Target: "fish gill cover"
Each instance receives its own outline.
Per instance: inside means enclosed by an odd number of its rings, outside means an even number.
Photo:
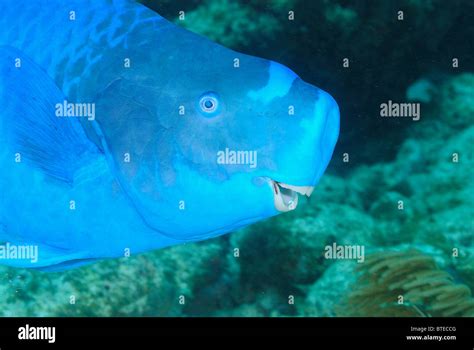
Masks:
[[[330,93],[339,105],[341,117],[340,137],[328,169],[306,202],[301,197],[296,209],[225,235],[200,242],[167,242],[171,247],[136,255],[133,248],[120,258],[103,260],[65,271],[47,273],[30,269],[0,266],[0,314],[4,316],[474,316],[474,190],[473,177],[474,111],[473,20],[474,6],[468,1],[449,2],[412,0],[374,2],[285,0],[279,1],[232,1],[228,0],[180,1],[142,0],[146,6],[178,25],[237,51],[278,62],[292,69],[300,78]],[[130,129],[107,119],[100,122],[102,133],[87,126],[102,111],[84,108],[84,129],[74,129],[65,135],[75,154],[78,148],[90,155],[119,152],[121,143],[148,139],[147,130],[168,138],[173,121],[162,116],[163,129],[155,130],[152,124],[129,140],[125,136]],[[132,120],[143,120],[143,103],[160,94],[148,88],[153,77],[144,75],[138,88],[125,79],[105,86],[98,97],[105,101],[119,93],[123,101],[101,105],[115,113],[128,113]],[[127,191],[142,215],[153,216],[152,197],[141,200],[140,191],[148,191],[152,178],[171,183],[177,176],[170,168],[146,173],[134,182],[127,181],[137,169],[120,169],[121,176],[114,180],[115,191]],[[197,105],[212,117],[220,101],[219,94],[207,89],[197,96]],[[63,112],[73,100],[75,79],[67,88],[69,101],[55,85],[31,86],[39,95],[54,94],[64,101]],[[54,175],[51,183],[71,180],[71,173],[50,163],[39,168]],[[233,161],[242,173],[251,172],[252,153],[243,153]],[[223,183],[231,174],[204,165],[198,170]],[[57,84],[80,75],[74,68],[66,70],[58,60]],[[6,255],[11,224],[6,225],[0,214],[0,235]],[[190,151],[193,144],[184,142],[179,150],[164,147],[155,159],[163,159],[165,152]],[[85,230],[72,244],[91,245],[95,238]],[[131,57],[129,63],[158,60],[151,46],[143,58]],[[212,134],[197,128],[195,134],[182,134],[189,138],[202,135],[208,146],[213,144]],[[126,22],[126,16],[117,21],[104,22],[102,29],[112,27],[120,37],[120,23]],[[114,156],[93,166],[94,172],[104,173]],[[269,135],[255,132],[253,146],[267,143]],[[252,203],[243,199],[228,204],[239,211]],[[40,74],[44,82],[53,72],[44,68],[26,72]],[[84,131],[97,149],[76,141]],[[168,74],[170,92],[176,90],[172,77],[180,74],[180,68]],[[293,139],[281,139],[288,150],[302,135],[296,134]],[[221,147],[223,162],[229,162],[231,148]],[[75,176],[85,182],[92,176],[87,169]],[[49,255],[66,254],[56,249],[65,242],[58,240]],[[90,263],[84,256],[72,256],[70,262]],[[120,224],[110,223],[104,230],[120,230]],[[186,164],[201,164],[198,153]],[[14,209],[35,211],[18,202]],[[73,160],[74,167],[87,161],[80,157]],[[194,62],[207,74],[205,61]],[[131,100],[138,101],[136,109],[127,109]],[[35,159],[48,157],[48,152],[38,152]],[[146,158],[147,148],[135,149]],[[198,48],[189,56],[199,60]],[[196,189],[207,184],[196,179]],[[108,71],[98,73],[97,78],[107,77]],[[265,93],[256,94],[264,105]],[[68,164],[72,156],[64,156],[63,164]],[[239,100],[246,108],[251,100]],[[124,220],[139,220],[132,214]],[[19,55],[10,49],[10,58]],[[23,136],[30,129],[19,129]],[[97,190],[95,196],[107,196]],[[207,145],[200,156],[206,156]],[[249,164],[238,164],[240,158]],[[160,224],[150,219],[151,226]],[[1,119],[0,127],[8,124]],[[254,151],[251,147],[239,151]]]

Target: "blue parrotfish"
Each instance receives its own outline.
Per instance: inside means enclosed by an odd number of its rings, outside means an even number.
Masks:
[[[304,81],[292,70],[277,62],[236,52],[170,22],[140,3],[124,0],[1,0],[0,9],[0,263],[12,266],[55,271],[83,265],[101,259],[128,256],[173,245],[213,238],[297,207],[298,195],[310,196],[330,161],[339,133],[339,108],[334,99],[326,92]]]

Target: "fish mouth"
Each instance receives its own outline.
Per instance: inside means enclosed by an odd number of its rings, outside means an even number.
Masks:
[[[314,189],[314,186],[297,186],[291,185],[276,181],[272,179],[268,179],[268,182],[272,188],[274,197],[274,204],[276,209],[281,212],[287,212],[296,209],[298,202],[298,195],[300,194],[309,197],[312,193]]]

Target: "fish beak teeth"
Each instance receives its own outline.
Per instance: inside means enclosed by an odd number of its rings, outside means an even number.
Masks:
[[[314,186],[295,186],[282,183],[278,183],[279,186],[296,192],[300,194],[305,195],[309,197],[312,193],[314,189]]]
[[[285,212],[290,211],[296,209],[298,202],[298,194],[305,195],[309,197],[312,193],[315,187],[311,186],[295,186],[286,184],[272,180],[268,181],[272,187],[274,195],[274,202],[276,209],[281,212]]]

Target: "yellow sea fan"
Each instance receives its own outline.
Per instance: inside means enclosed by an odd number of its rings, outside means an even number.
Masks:
[[[359,277],[355,287],[338,311],[340,315],[351,316],[474,316],[474,299],[470,290],[466,285],[455,282],[449,273],[439,268],[433,258],[416,250],[386,252],[388,251],[373,253],[367,257],[365,263],[358,267]]]

